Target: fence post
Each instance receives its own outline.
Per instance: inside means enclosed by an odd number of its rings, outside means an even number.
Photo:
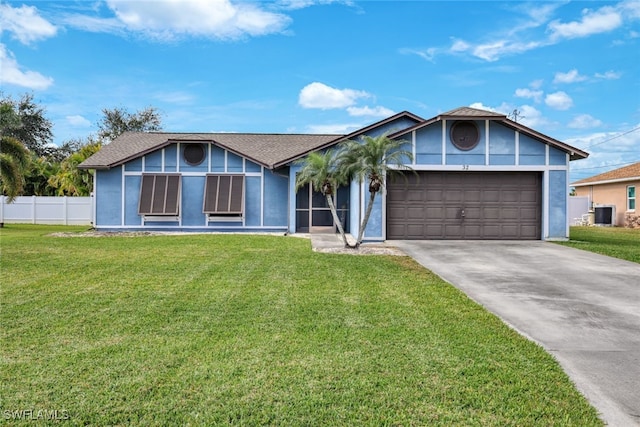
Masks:
[[[36,216],[36,195],[32,196],[32,224],[36,224],[37,223]]]
[[[64,225],[68,225],[68,205],[67,196],[65,195],[63,199],[64,218]]]
[[[4,211],[5,197],[4,195],[0,195],[0,227],[3,227],[4,223]]]

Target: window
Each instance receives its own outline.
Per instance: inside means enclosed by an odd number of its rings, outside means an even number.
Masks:
[[[627,210],[630,211],[635,211],[636,203],[636,197],[635,186],[628,186],[627,189]]]
[[[243,213],[244,203],[244,175],[220,174],[208,174],[206,177],[204,202],[203,211],[211,216],[219,217],[224,220],[240,220]]]
[[[194,143],[190,144],[186,144],[183,153],[185,161],[188,165],[195,166],[200,165],[204,160],[206,156],[205,147],[201,144],[197,144]]]
[[[138,213],[142,215],[177,216],[179,213],[181,182],[181,176],[178,174],[143,174],[142,177]]]
[[[477,146],[480,138],[480,134],[477,124],[471,121],[457,121],[452,126],[450,132],[450,139],[455,147],[463,151],[469,151]]]

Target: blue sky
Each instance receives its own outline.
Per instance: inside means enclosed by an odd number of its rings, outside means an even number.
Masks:
[[[640,1],[508,1],[372,1],[286,0],[265,2],[192,0],[150,1],[110,0],[102,1],[1,1],[0,84],[5,97],[32,93],[54,125],[55,143],[96,134],[102,108],[122,107],[132,112],[151,106],[160,110],[165,131],[191,132],[347,133],[405,109],[426,119],[461,106],[472,106],[508,114],[517,109],[521,116],[518,121],[538,131],[592,153],[589,159],[572,163],[572,180],[580,179],[640,160]]]

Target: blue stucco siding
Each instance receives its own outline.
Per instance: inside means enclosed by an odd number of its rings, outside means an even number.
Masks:
[[[138,213],[140,188],[141,184],[141,176],[139,175],[133,176],[129,175],[125,177],[125,225],[130,226],[134,226],[141,225],[141,217]]]
[[[95,175],[96,185],[96,226],[112,226],[121,225],[122,211],[122,166],[107,170],[98,170]]]
[[[239,173],[243,172],[243,161],[242,157],[239,156],[229,152],[227,152],[227,172],[231,172],[232,173],[234,172]]]
[[[549,238],[567,238],[567,194],[568,190],[567,175],[566,171],[549,171]]]
[[[490,122],[489,127],[489,165],[516,165],[516,132],[513,130],[494,122]]]
[[[546,144],[545,144],[526,135],[520,134],[519,137],[519,165],[545,165],[546,159]]]
[[[262,197],[261,193],[262,189],[262,178],[260,177],[249,176],[245,178],[246,189],[245,187],[245,225],[250,226],[260,226],[262,213],[261,214]]]
[[[249,160],[245,160],[245,171],[248,173],[260,173],[261,171],[261,167],[260,165]]]
[[[563,165],[567,167],[569,160],[567,153],[553,147],[549,147],[549,165],[555,166],[559,166]]]
[[[434,124],[421,129],[416,132],[416,156],[415,163],[423,165],[438,165],[442,164],[442,126],[439,124]]]
[[[206,225],[206,217],[203,211],[205,176],[182,176],[181,199],[181,209],[182,225],[187,226],[202,226]]]
[[[178,157],[177,154],[177,144],[171,144],[164,149],[165,172],[177,172]]]
[[[288,170],[283,170],[275,172],[265,170],[264,175],[264,226],[286,226],[288,221],[288,207],[289,209],[288,185],[289,179]]]
[[[142,171],[142,158],[139,158],[132,160],[124,165],[125,167],[125,171],[130,172],[130,171],[137,172]]]
[[[212,172],[225,172],[225,150],[219,147],[215,146],[211,146],[211,168]]]
[[[479,141],[476,147],[470,150],[466,151],[461,150],[454,146],[450,136],[451,128],[455,121],[447,121],[446,126],[446,164],[451,165],[484,165],[486,162],[486,140],[485,121],[472,121],[477,125],[479,133]]]
[[[144,158],[144,170],[147,172],[162,172],[163,154],[162,150],[158,150],[147,154]]]

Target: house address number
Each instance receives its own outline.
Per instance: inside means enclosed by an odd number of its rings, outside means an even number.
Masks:
[[[469,165],[465,165],[467,164],[463,165],[462,166],[462,170],[466,171],[469,170]]]

